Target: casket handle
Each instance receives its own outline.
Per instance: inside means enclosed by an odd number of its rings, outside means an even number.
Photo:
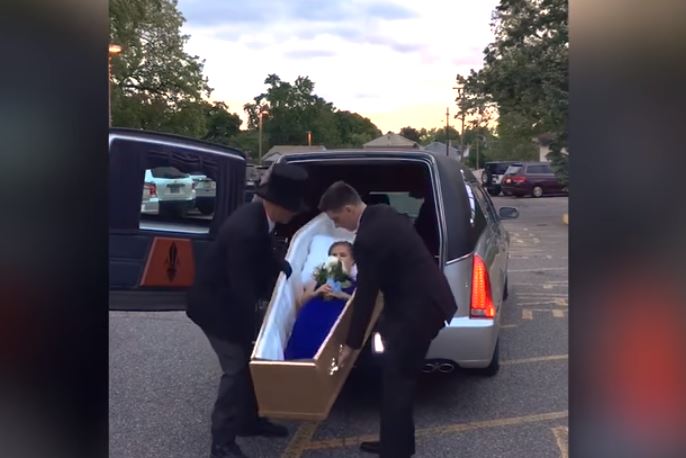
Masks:
[[[337,355],[332,358],[331,361],[329,369],[329,375],[332,376],[336,374],[340,369],[340,367],[338,363],[339,356],[340,356],[343,350],[343,345],[339,345]]]

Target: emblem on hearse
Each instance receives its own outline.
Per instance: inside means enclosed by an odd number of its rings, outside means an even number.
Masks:
[[[177,273],[178,255],[178,249],[174,241],[170,246],[167,259],[165,263],[167,266],[167,271],[166,269],[167,276],[170,282],[173,282],[175,278]]]

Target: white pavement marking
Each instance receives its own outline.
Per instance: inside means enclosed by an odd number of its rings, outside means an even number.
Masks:
[[[509,269],[508,272],[524,272],[545,271],[559,271],[568,270],[568,267],[550,267],[546,268],[538,268],[516,269]]]
[[[522,308],[522,319],[531,320],[533,319],[533,312],[546,313],[551,313],[553,317],[558,318],[564,318],[566,310],[562,309],[542,308]]]
[[[568,449],[568,426],[559,426],[551,429],[555,437],[557,445],[560,450],[560,458],[568,458],[569,454]]]

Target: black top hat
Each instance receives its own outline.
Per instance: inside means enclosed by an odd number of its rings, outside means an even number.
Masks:
[[[306,210],[307,208],[304,202],[304,195],[305,185],[308,175],[305,169],[295,165],[284,163],[275,163],[269,172],[266,183],[261,184],[256,190],[256,194],[269,201],[288,210],[295,212],[301,212]]]

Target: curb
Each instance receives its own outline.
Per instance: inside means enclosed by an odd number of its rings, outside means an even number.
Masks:
[[[567,225],[569,224],[569,217],[568,213],[563,213],[562,220],[563,223]]]

